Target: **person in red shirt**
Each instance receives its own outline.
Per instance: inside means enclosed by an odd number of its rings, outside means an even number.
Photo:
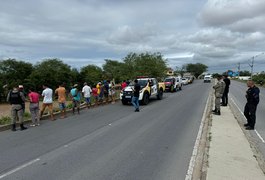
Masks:
[[[127,88],[127,84],[125,80],[124,80],[122,84],[121,85],[122,91],[126,86]]]
[[[39,99],[40,95],[31,88],[30,88],[29,92],[31,92],[28,95],[30,101],[30,105],[29,107],[31,115],[32,123],[30,126],[34,127],[35,126],[39,126],[40,124],[39,106]]]
[[[96,87],[92,88],[92,94],[95,100],[95,105],[98,105],[98,88],[95,86]]]

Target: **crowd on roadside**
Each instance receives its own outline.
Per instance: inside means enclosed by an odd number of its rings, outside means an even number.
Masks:
[[[70,98],[72,102],[72,112],[73,114],[77,113],[80,114],[81,101],[85,100],[85,104],[87,108],[92,107],[91,97],[93,97],[95,106],[102,105],[110,103],[114,104],[116,99],[116,87],[117,87],[113,81],[105,80],[103,82],[99,81],[95,86],[91,87],[88,83],[84,83],[82,88],[79,88],[79,84],[74,84],[71,89],[67,91],[64,83],[60,84],[58,88],[54,91],[46,84],[43,85],[43,90],[40,95],[34,88],[29,88],[29,94],[25,94],[23,85],[19,85],[18,87],[14,87],[9,92],[7,96],[7,100],[11,105],[11,130],[16,132],[16,121],[19,120],[20,130],[28,129],[24,125],[25,102],[30,102],[29,109],[30,110],[32,123],[29,125],[33,127],[40,125],[40,121],[47,107],[50,115],[50,120],[53,121],[55,120],[53,102],[54,104],[54,96],[56,100],[57,99],[60,111],[60,118],[66,118],[67,99]],[[122,89],[129,85],[129,80],[122,82],[121,87]],[[43,97],[42,105],[40,108],[40,100],[41,96]]]

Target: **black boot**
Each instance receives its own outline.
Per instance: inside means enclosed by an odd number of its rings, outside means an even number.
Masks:
[[[27,129],[26,126],[25,128],[22,122],[20,125],[20,130],[22,131]]]
[[[217,115],[221,115],[220,110],[215,110],[217,111],[213,114]]]
[[[11,131],[16,131],[16,124],[12,124]]]

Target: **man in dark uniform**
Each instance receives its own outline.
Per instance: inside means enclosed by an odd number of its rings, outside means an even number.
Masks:
[[[140,88],[140,84],[139,84],[137,79],[134,81],[135,85],[134,83],[134,88],[133,90],[134,94],[132,98],[132,103],[135,108],[135,112],[139,112],[140,111],[139,108],[139,100]]]
[[[24,120],[23,117],[24,113],[23,104],[25,104],[25,97],[23,93],[16,87],[14,87],[13,90],[8,93],[7,100],[11,105],[11,111],[12,125],[11,129],[12,131],[16,131],[16,123],[17,117],[18,117],[20,125],[20,129],[23,130],[27,129],[23,124]]]
[[[246,106],[245,104],[244,114],[247,120],[247,123],[243,125],[246,127],[246,130],[254,130],[256,121],[256,112],[257,106],[259,102],[259,95],[260,91],[258,87],[257,88],[252,80],[250,80],[247,82],[247,86],[249,87],[246,93],[246,97],[247,101]]]
[[[224,84],[225,82],[225,87],[224,92],[222,98],[222,106],[227,106],[228,102],[228,97],[230,82],[230,80],[227,75],[224,75],[223,78]]]

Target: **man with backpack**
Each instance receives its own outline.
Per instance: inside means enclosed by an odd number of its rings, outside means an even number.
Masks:
[[[7,100],[11,105],[11,111],[12,125],[11,129],[12,131],[16,131],[16,121],[17,117],[18,117],[20,125],[20,130],[23,130],[28,129],[23,125],[24,119],[23,120],[24,113],[23,104],[25,104],[25,97],[23,93],[19,91],[20,90],[16,87],[14,87],[13,90],[8,93]]]

